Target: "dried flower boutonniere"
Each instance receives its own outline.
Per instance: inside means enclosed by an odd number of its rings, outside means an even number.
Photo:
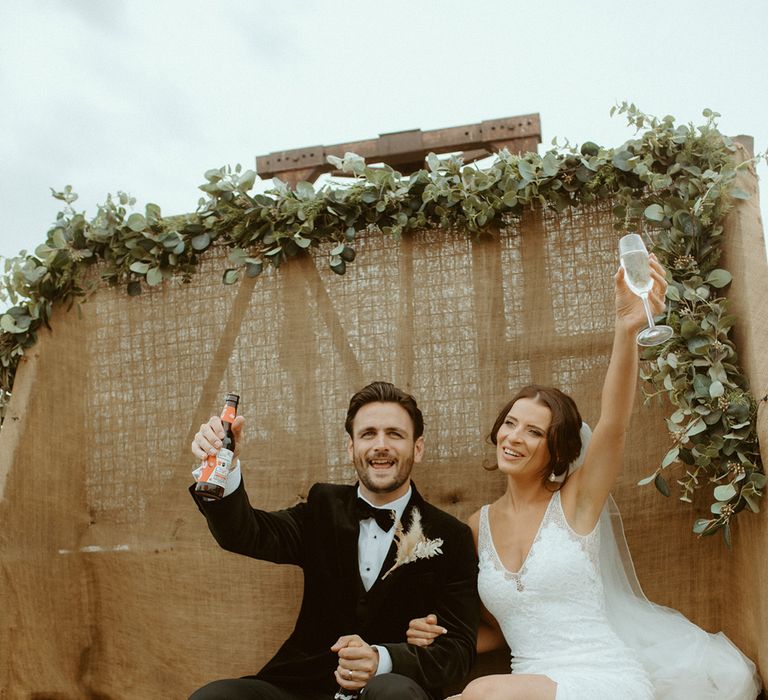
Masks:
[[[443,543],[443,539],[437,538],[432,540],[425,538],[421,524],[421,516],[417,508],[413,508],[411,515],[411,522],[408,531],[404,532],[402,522],[398,519],[396,523],[395,539],[397,543],[397,550],[395,564],[381,577],[384,579],[397,568],[405,564],[424,558],[429,558],[443,553],[440,548]]]

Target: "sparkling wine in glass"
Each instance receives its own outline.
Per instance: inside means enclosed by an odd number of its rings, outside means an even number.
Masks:
[[[649,259],[648,253],[640,234],[627,234],[620,239],[619,246],[621,264],[625,273],[625,280],[631,291],[641,298],[648,321],[648,327],[640,331],[637,336],[637,343],[642,346],[652,346],[661,344],[672,338],[673,330],[669,325],[655,325],[649,306],[648,296],[653,286],[653,281],[650,274]]]

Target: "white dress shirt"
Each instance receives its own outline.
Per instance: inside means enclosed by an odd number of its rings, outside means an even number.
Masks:
[[[394,523],[388,532],[384,532],[373,518],[360,520],[358,543],[358,561],[360,576],[366,590],[370,590],[378,577],[389,549],[394,539],[395,531]],[[388,510],[395,510],[397,519],[401,520],[405,509],[411,496],[412,490],[410,485],[406,494],[399,498],[381,506],[375,505],[363,497],[358,485],[357,496],[361,498],[375,508],[382,508]],[[379,662],[375,675],[392,672],[392,665],[391,656],[386,648],[373,644],[379,655]]]
[[[360,521],[360,525],[358,541],[358,560],[360,575],[366,591],[370,590],[380,573],[385,559],[394,538],[395,532],[394,522],[389,531],[384,532],[373,518],[368,518]],[[402,519],[403,514],[412,493],[410,486],[405,495],[384,505],[375,505],[363,496],[358,485],[357,496],[368,503],[373,507],[388,510],[395,510],[398,519]]]

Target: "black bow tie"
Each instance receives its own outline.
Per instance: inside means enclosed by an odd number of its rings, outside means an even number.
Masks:
[[[361,520],[370,518],[374,518],[381,529],[386,532],[390,530],[395,521],[396,513],[393,509],[377,508],[371,505],[359,496],[356,501],[356,515]]]

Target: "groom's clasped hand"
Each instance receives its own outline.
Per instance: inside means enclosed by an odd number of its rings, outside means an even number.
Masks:
[[[344,635],[331,647],[331,651],[338,654],[338,666],[334,673],[340,687],[349,690],[360,690],[376,675],[379,661],[379,655],[375,648],[368,644],[359,635]]]

